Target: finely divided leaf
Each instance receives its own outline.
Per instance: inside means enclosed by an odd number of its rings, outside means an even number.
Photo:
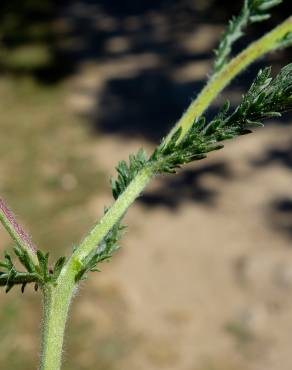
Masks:
[[[250,133],[250,128],[263,126],[262,121],[265,119],[281,116],[281,113],[292,109],[292,64],[288,64],[273,80],[271,76],[271,68],[267,68],[260,70],[255,80],[237,108],[231,113],[229,113],[229,104],[227,101],[221,111],[208,124],[203,117],[196,120],[191,128],[183,138],[179,138],[182,130],[178,129],[167,143],[160,145],[159,149],[150,159],[158,173],[166,172],[171,173],[175,172],[177,168],[186,163],[204,158],[208,152],[223,148],[221,141],[234,138],[234,137]]]
[[[232,49],[233,44],[240,38],[244,35],[244,29],[250,24],[266,20],[270,18],[269,10],[274,7],[280,4],[283,0],[245,0],[244,5],[240,13],[237,17],[233,17],[229,22],[228,26],[226,30],[223,34],[220,42],[218,47],[215,51],[214,72],[215,73],[219,72],[224,66],[227,62]]]

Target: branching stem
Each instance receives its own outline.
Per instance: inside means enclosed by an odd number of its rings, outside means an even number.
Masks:
[[[43,339],[42,364],[40,370],[59,370],[60,366],[62,346],[67,313],[69,305],[73,292],[76,287],[75,279],[76,275],[82,266],[82,260],[92,252],[99,245],[109,232],[119,221],[125,213],[128,208],[141,193],[156,173],[156,165],[151,163],[142,168],[118,198],[112,206],[88,234],[73,254],[70,259],[58,280],[58,287],[54,290],[45,291],[45,318]],[[196,117],[200,116],[222,89],[238,74],[248,65],[256,59],[271,50],[277,48],[279,40],[292,30],[292,17],[291,17],[268,34],[256,42],[252,44],[245,50],[231,61],[228,65],[215,75],[212,78],[198,97],[190,106],[182,118],[168,136],[166,140],[181,126],[182,130],[181,138],[185,135],[193,123]],[[53,319],[55,314],[58,319]]]
[[[274,50],[279,46],[279,42],[287,33],[292,32],[292,17],[289,18],[267,34],[252,44],[232,60],[219,72],[212,77],[197,99],[192,102],[184,114],[167,136],[166,141],[170,139],[174,132],[180,127],[182,128],[181,139],[190,128],[196,118],[200,116],[208,107],[218,94],[231,80],[255,60],[270,51]],[[73,256],[80,261],[96,247],[111,229],[119,220],[134,201],[138,197],[155,173],[155,169],[147,167],[140,171],[136,177],[100,221],[96,224],[77,249]]]
[[[40,370],[60,370],[65,327],[70,303],[78,284],[76,277],[83,267],[84,259],[94,252],[104,239],[119,222],[129,207],[140,194],[154,176],[159,170],[159,158],[153,161],[154,155],[150,161],[141,162],[142,164],[137,170],[132,177],[127,177],[127,172],[124,168],[124,175],[127,179],[119,193],[115,202],[106,212],[99,222],[95,225],[72,255],[64,266],[65,260],[59,267],[59,274],[53,280],[48,278],[55,276],[48,269],[48,256],[39,252],[36,256],[36,250],[28,235],[17,222],[15,218],[4,202],[0,198],[0,220],[18,246],[27,252],[35,265],[39,265],[38,272],[42,266],[45,278],[40,282],[44,297],[44,313]],[[238,74],[256,59],[268,52],[282,46],[281,42],[292,30],[292,17],[289,18],[269,33],[253,43],[237,56],[218,72],[213,75],[206,86],[199,95],[192,103],[168,135],[163,144],[171,142],[171,138],[176,131],[180,134],[178,141],[185,137],[194,123],[195,119],[201,116],[222,89]],[[8,275],[2,274],[0,278],[0,285],[7,282]],[[29,281],[35,281],[36,276],[32,273],[24,276]],[[122,174],[120,172],[121,180],[123,180]],[[19,280],[24,275],[19,275]],[[34,269],[29,268],[29,272]]]

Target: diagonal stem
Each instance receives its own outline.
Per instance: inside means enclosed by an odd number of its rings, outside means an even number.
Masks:
[[[231,81],[235,77],[249,65],[257,59],[269,52],[281,47],[280,41],[289,33],[292,32],[292,16],[291,16],[271,31],[253,43],[235,57],[223,68],[218,73],[214,74],[205,87],[194,101],[190,105],[180,119],[166,137],[165,141],[168,142],[176,130],[181,126],[182,130],[180,141],[190,128],[197,117],[203,114],[204,112],[212,102],[218,95]]]
[[[43,285],[44,301],[44,315],[42,349],[40,370],[59,370],[61,365],[62,346],[65,327],[69,307],[74,291],[77,287],[75,277],[82,267],[82,262],[84,258],[94,250],[105,237],[147,185],[155,174],[157,169],[155,162],[148,162],[145,167],[141,169],[112,206],[86,236],[64,267],[54,287],[47,284]],[[200,116],[222,89],[238,74],[248,65],[256,59],[269,51],[273,50],[278,46],[277,42],[289,32],[292,32],[292,16],[278,27],[262,38],[250,46],[235,58],[224,68],[217,74],[212,77],[207,85],[197,99],[192,103],[181,119],[167,137],[168,141],[172,134],[178,127],[182,127],[183,131],[181,137],[186,134],[196,117]],[[8,222],[6,226],[16,241],[18,235]],[[19,239],[26,247],[27,240]]]
[[[36,248],[33,243],[31,239],[27,233],[17,221],[11,210],[7,206],[2,198],[0,198],[0,221],[3,225],[12,238],[17,244],[21,248],[27,251],[33,262],[37,265],[38,263],[36,252]]]
[[[218,95],[229,83],[236,76],[250,64],[258,58],[280,46],[280,40],[292,30],[292,16],[291,16],[263,37],[253,43],[232,60],[219,72],[212,77],[200,94],[190,105],[181,118],[166,137],[165,142],[169,140],[175,131],[181,126],[182,132],[179,140],[181,140],[191,127],[195,119],[201,115]],[[75,252],[72,257],[78,263],[96,247],[123,215],[129,207],[140,194],[155,174],[155,169],[150,167],[144,167],[137,175],[109,210],[87,235]]]

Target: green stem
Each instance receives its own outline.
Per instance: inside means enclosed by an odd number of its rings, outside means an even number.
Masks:
[[[168,135],[166,141],[170,138],[173,133],[180,127],[182,127],[182,133],[180,139],[184,136],[194,122],[194,119],[202,114],[222,89],[237,75],[248,65],[256,59],[269,51],[273,50],[279,46],[279,42],[288,32],[292,31],[292,17],[289,18],[273,30],[252,44],[235,58],[230,61],[219,73],[213,76],[197,98],[189,107],[182,117]],[[86,237],[73,255],[79,262],[93,250],[123,215],[149,182],[154,173],[153,169],[147,167],[141,170],[122,195],[117,200],[110,209],[98,223],[93,228]]]
[[[93,228],[90,232],[85,238],[82,242],[77,250],[73,255],[76,258],[80,261],[86,256],[95,248],[96,248],[101,241],[124,214],[128,208],[140,194],[149,182],[154,175],[154,169],[148,165],[140,171],[134,179],[129,185],[126,189],[119,197],[108,211],[102,218]]]
[[[75,277],[82,266],[82,261],[91,251],[95,249],[102,240],[124,214],[128,208],[140,194],[155,174],[155,164],[147,164],[137,175],[102,218],[92,229],[79,246],[63,269],[57,281],[57,287],[47,284],[43,287],[44,299],[44,312],[42,349],[40,370],[59,370],[61,365],[63,338],[68,311],[71,299],[76,288]],[[190,106],[171,132],[166,139],[167,141],[176,129],[181,126],[183,130],[182,138],[191,126],[195,118],[200,116],[218,94],[236,75],[257,58],[279,46],[279,40],[292,30],[292,16],[279,26],[256,42],[252,44],[222,69],[218,74],[214,75],[198,97]]]
[[[287,33],[292,32],[292,16],[285,20],[285,21],[268,33],[253,43],[235,57],[219,72],[212,76],[208,83],[195,100],[190,105],[180,119],[167,136],[165,140],[168,141],[176,130],[180,127],[183,129],[180,138],[180,141],[192,125],[195,119],[204,113],[210,104],[218,95],[231,81],[235,77],[249,65],[257,59],[269,52],[276,49],[280,46],[280,41]]]
[[[73,254],[58,279],[57,286],[47,284],[43,286],[44,304],[43,333],[42,338],[41,364],[39,370],[59,370],[61,365],[62,351],[64,332],[70,303],[73,293],[76,288],[75,277],[79,270],[82,259],[95,248],[98,244],[110,230],[115,223],[121,218],[128,207],[137,197],[150,180],[153,174],[153,170],[148,166],[139,173],[125,191],[118,199],[111,208],[83,241],[79,250]]]
[[[21,249],[26,250],[31,259],[35,265],[38,265],[38,261],[36,253],[36,247],[35,247],[27,233],[17,221],[11,210],[8,208],[3,199],[0,198],[0,221],[3,225],[12,238],[17,244]]]
[[[47,284],[42,287],[44,300],[43,305],[44,309],[42,328],[43,326],[41,357],[39,370],[61,370],[62,352],[65,327],[68,315],[69,306],[75,289],[75,280],[66,275],[66,282],[62,278],[58,285],[54,286],[51,284]]]

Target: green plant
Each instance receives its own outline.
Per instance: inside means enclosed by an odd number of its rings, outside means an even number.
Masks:
[[[70,303],[81,281],[87,278],[89,272],[98,270],[100,263],[110,259],[118,249],[118,243],[124,228],[122,221],[125,212],[140,194],[154,176],[165,173],[175,173],[181,165],[205,158],[208,152],[223,148],[222,141],[252,132],[251,128],[261,126],[264,119],[278,116],[292,108],[292,63],[284,67],[276,77],[272,79],[270,67],[259,71],[253,83],[236,109],[231,112],[228,101],[212,120],[207,121],[203,115],[204,112],[219,93],[235,76],[257,58],[271,51],[292,45],[292,17],[290,17],[273,30],[249,46],[235,57],[229,60],[232,47],[235,41],[242,36],[244,27],[251,23],[265,20],[269,17],[268,10],[279,4],[280,0],[245,0],[243,8],[239,16],[231,21],[219,44],[212,73],[206,86],[189,107],[171,131],[149,157],[141,148],[138,153],[129,157],[129,162],[121,161],[117,167],[118,177],[111,180],[112,191],[115,202],[104,210],[104,215],[78,246],[74,247],[72,254],[68,258],[60,257],[52,267],[49,262],[49,254],[41,251],[36,248],[28,235],[18,223],[4,201],[0,199],[0,220],[15,242],[14,253],[24,268],[23,272],[19,271],[10,254],[5,251],[4,260],[0,262],[0,284],[5,287],[7,292],[18,284],[23,292],[27,284],[31,283],[42,292],[44,299],[44,315],[42,335],[42,346],[40,370],[60,370],[64,332]]]

